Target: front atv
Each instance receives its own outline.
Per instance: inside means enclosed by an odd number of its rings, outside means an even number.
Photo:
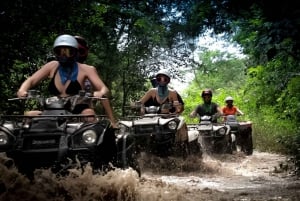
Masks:
[[[41,115],[34,116],[14,115],[2,115],[0,125],[0,151],[5,152],[7,156],[13,159],[19,171],[31,177],[35,169],[42,168],[50,168],[55,172],[63,172],[72,167],[82,167],[90,163],[94,170],[102,169],[115,159],[116,153],[116,148],[114,131],[111,129],[109,120],[99,119],[93,123],[85,122],[82,119],[89,117],[85,115],[74,115],[65,109],[65,104],[70,101],[57,97],[46,100],[43,104],[44,109]],[[76,99],[81,98],[77,96]]]

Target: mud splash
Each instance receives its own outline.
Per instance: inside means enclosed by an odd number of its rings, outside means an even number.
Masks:
[[[203,158],[197,157],[191,157],[186,160],[175,158],[171,158],[163,159],[147,155],[141,155],[140,162],[143,176],[139,178],[136,172],[130,169],[123,170],[117,169],[104,175],[98,174],[93,174],[91,169],[88,165],[83,173],[78,169],[72,169],[69,176],[63,177],[59,177],[53,174],[48,170],[37,170],[35,173],[35,180],[31,182],[25,177],[17,172],[12,163],[4,156],[0,157],[0,201],[7,201],[21,200],[26,201],[42,200],[65,201],[99,200],[112,201],[160,201],[219,200],[223,201],[230,200],[241,200],[245,201],[250,200],[297,200],[300,195],[300,183],[298,179],[289,174],[289,168],[281,165],[285,163],[286,157],[275,154],[255,152],[252,156],[246,156],[240,153],[236,153],[232,155],[203,155]]]
[[[118,169],[111,171],[104,175],[98,174],[92,174],[92,170],[90,166],[86,167],[83,172],[79,169],[70,169],[70,175],[64,177],[59,177],[51,172],[50,170],[35,170],[35,181],[29,181],[25,176],[21,175],[8,159],[2,156],[0,162],[0,201],[7,201],[21,200],[25,201],[34,200],[77,201],[87,200],[124,201],[133,201],[178,200],[179,193],[177,189],[161,181],[155,181],[139,178],[137,173],[131,169],[122,170]]]

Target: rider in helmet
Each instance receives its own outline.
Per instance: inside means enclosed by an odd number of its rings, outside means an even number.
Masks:
[[[156,73],[155,77],[157,82],[157,86],[147,91],[145,94],[139,101],[142,105],[145,105],[145,103],[150,104],[153,106],[162,106],[166,103],[172,103],[172,105],[176,108],[175,113],[180,113],[181,111],[181,106],[179,103],[176,91],[168,88],[168,85],[171,79],[170,75],[169,75],[168,71],[164,70],[161,70]],[[161,110],[158,112],[163,113],[168,113],[172,112],[172,111],[168,109],[166,110]],[[144,113],[145,112],[142,106],[142,113]]]
[[[230,96],[229,96],[225,98],[226,107],[225,105],[222,109],[222,111],[225,116],[230,115],[243,115],[243,112],[237,107],[233,105],[234,99]]]
[[[57,37],[55,41],[53,46],[53,50],[57,60],[51,61],[43,66],[31,76],[23,82],[17,93],[19,98],[26,97],[28,93],[26,92],[34,87],[43,80],[50,78],[50,82],[48,87],[49,93],[55,96],[66,97],[72,95],[77,95],[84,87],[85,80],[88,79],[91,83],[94,89],[93,96],[100,98],[108,94],[109,90],[100,78],[97,71],[95,67],[83,64],[77,62],[78,46],[77,40],[71,35],[65,34]],[[86,106],[81,106],[79,107],[75,107],[73,113],[78,113],[90,115],[96,115],[93,109]],[[39,114],[35,110],[34,113],[27,113],[30,114]],[[93,121],[94,117],[87,121]]]
[[[89,47],[87,42],[85,38],[81,36],[75,35],[77,36],[74,36],[78,43],[78,51],[77,60],[79,63],[83,63],[86,61],[89,51]],[[101,99],[100,101],[104,108],[106,113],[112,124],[112,127],[117,128],[117,124],[115,119],[113,115],[113,113],[109,99]],[[88,92],[94,91],[92,85],[88,79],[86,79],[85,82],[85,90]]]
[[[184,110],[184,102],[182,98],[178,92],[176,91],[179,104],[181,105],[181,111],[178,113],[182,113]],[[158,85],[156,78],[155,76],[154,78],[153,78],[150,80],[153,88],[157,87]],[[151,106],[153,103],[152,104],[152,99],[149,100],[144,104],[147,108],[147,106]],[[176,108],[173,107],[171,110],[171,112],[175,112]]]
[[[169,88],[168,85],[170,83],[171,77],[168,71],[164,70],[161,70],[156,73],[155,78],[154,88],[151,89],[147,91],[145,95],[141,98],[139,102],[143,105],[146,106],[161,106],[161,108],[163,108],[164,103],[170,103],[172,104],[172,108],[165,109],[161,109],[160,109],[159,113],[174,113],[178,114],[182,113],[183,109],[183,106],[178,99],[179,95],[175,90]],[[182,125],[177,131],[176,133],[176,137],[175,141],[177,142],[184,143],[188,140],[188,131],[186,123],[184,121],[183,117],[179,117],[177,118],[182,119],[183,124]],[[142,114],[145,113],[144,108],[143,106],[142,109]],[[181,101],[183,103],[182,98]]]
[[[190,117],[193,118],[199,115],[200,117],[205,115],[212,116],[218,116],[222,115],[222,111],[218,104],[212,102],[212,96],[213,94],[211,89],[206,89],[201,92],[201,96],[203,100],[203,104],[200,104],[191,112]],[[215,123],[217,122],[217,118],[213,118],[213,122]]]
[[[61,35],[58,37],[56,39],[53,46],[53,50],[57,60],[58,60],[61,66],[65,68],[73,68],[75,61],[76,63],[78,49],[78,45],[77,41],[73,36],[65,34],[66,35]]]

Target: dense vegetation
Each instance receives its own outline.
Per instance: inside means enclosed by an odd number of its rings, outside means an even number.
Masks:
[[[236,102],[255,124],[256,147],[266,147],[273,151],[284,151],[296,157],[296,162],[300,160],[299,146],[300,136],[298,125],[300,118],[299,62],[300,58],[300,30],[299,17],[300,8],[297,1],[278,2],[263,0],[250,0],[246,1],[230,0],[219,1],[209,0],[164,0],[158,1],[142,0],[90,0],[54,0],[48,1],[26,0],[18,0],[12,1],[2,0],[0,4],[0,21],[2,28],[0,43],[0,60],[1,64],[0,85],[2,90],[0,107],[2,112],[10,114],[24,110],[24,106],[17,102],[13,106],[5,100],[14,96],[19,86],[23,80],[43,64],[52,53],[52,46],[55,36],[65,33],[84,36],[89,42],[92,51],[87,61],[98,68],[101,76],[111,90],[111,97],[116,115],[120,117],[125,114],[125,109],[129,101],[136,99],[150,86],[147,82],[157,69],[175,66],[192,68],[196,73],[196,78],[190,87],[186,98],[187,112],[196,105],[190,97],[200,102],[198,94],[202,87],[209,87],[214,89],[216,93],[216,100],[221,104],[226,95],[230,94],[236,98]],[[196,64],[190,56],[195,49],[195,39],[210,27],[217,33],[225,33],[241,45],[248,58],[244,60],[234,59],[226,59],[215,62],[211,59],[221,53],[207,52],[201,56],[203,63]],[[172,71],[174,78],[182,78],[180,68]],[[281,146],[274,149],[275,142],[279,142]],[[38,87],[42,92],[46,83]],[[233,78],[231,70],[235,72]]]

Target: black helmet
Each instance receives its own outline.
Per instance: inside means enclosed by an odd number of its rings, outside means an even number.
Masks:
[[[150,81],[152,85],[153,88],[157,87],[158,84],[156,78],[154,77],[155,78],[151,78]]]
[[[86,58],[87,59],[89,47],[88,46],[86,39],[81,36],[74,36],[78,43],[78,50],[77,61],[81,63],[85,62]]]
[[[202,91],[201,96],[201,97],[205,97],[203,96],[208,95],[212,97],[212,91],[210,89],[206,89]]]

